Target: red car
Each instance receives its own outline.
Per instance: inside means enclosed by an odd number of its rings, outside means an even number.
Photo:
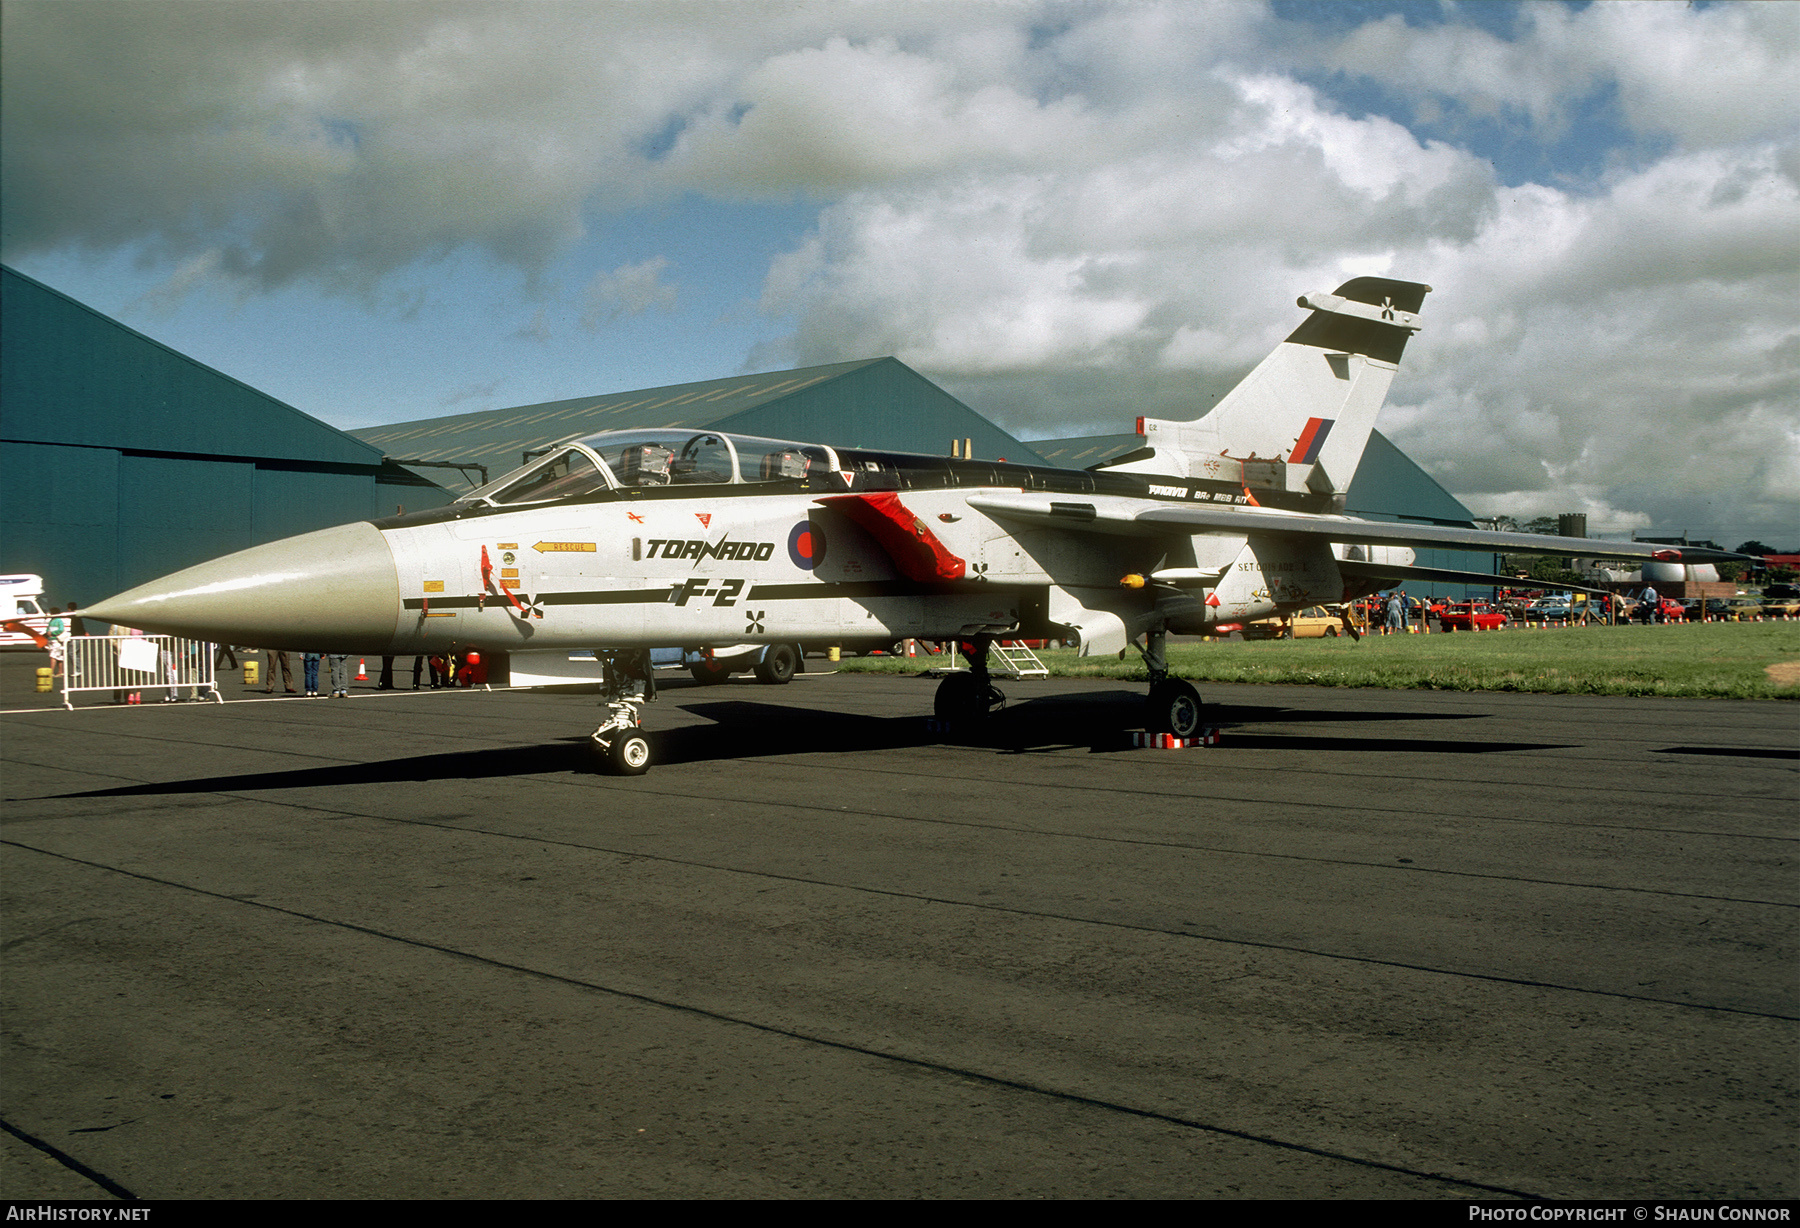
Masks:
[[[1677,623],[1686,621],[1687,616],[1684,607],[1678,602],[1663,596],[1658,603],[1660,610],[1657,621],[1664,623]],[[1634,621],[1650,622],[1650,606],[1641,600],[1628,616]]]
[[[1486,603],[1470,601],[1450,604],[1439,618],[1444,632],[1463,630],[1490,630],[1500,628],[1506,624],[1507,616],[1499,610],[1491,609]]]

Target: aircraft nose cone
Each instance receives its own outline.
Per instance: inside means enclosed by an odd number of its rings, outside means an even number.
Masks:
[[[213,642],[314,652],[386,652],[395,636],[400,604],[395,561],[384,537],[371,523],[359,522],[301,535],[231,554],[175,573],[108,599],[81,612],[84,616],[155,633],[179,635]]]

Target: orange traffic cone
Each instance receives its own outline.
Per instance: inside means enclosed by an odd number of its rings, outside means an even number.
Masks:
[[[366,670],[366,658],[359,658],[359,667],[355,681],[368,681],[369,679]]]

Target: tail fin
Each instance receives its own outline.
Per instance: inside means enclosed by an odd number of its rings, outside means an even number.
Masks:
[[[1137,457],[1116,468],[1241,484],[1252,499],[1271,494],[1281,504],[1309,494],[1341,505],[1410,335],[1420,329],[1418,314],[1429,285],[1361,276],[1341,285],[1334,293],[1302,296],[1298,306],[1311,309],[1308,318],[1207,414],[1191,423],[1143,418],[1141,430],[1154,457]]]

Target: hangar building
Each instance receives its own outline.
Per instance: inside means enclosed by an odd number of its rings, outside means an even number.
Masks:
[[[41,573],[48,601],[86,603],[218,555],[333,524],[443,504],[453,496],[424,477],[384,462],[381,451],[122,325],[15,270],[0,268],[0,571]]]
[[[528,456],[566,441],[603,431],[674,426],[868,449],[944,454],[966,444],[974,457],[1030,464],[1047,464],[1037,453],[898,360],[885,357],[413,421],[352,431],[357,438],[382,449],[394,461],[475,466],[462,475],[460,490],[516,467]],[[449,471],[433,469],[441,481],[457,485]]]

